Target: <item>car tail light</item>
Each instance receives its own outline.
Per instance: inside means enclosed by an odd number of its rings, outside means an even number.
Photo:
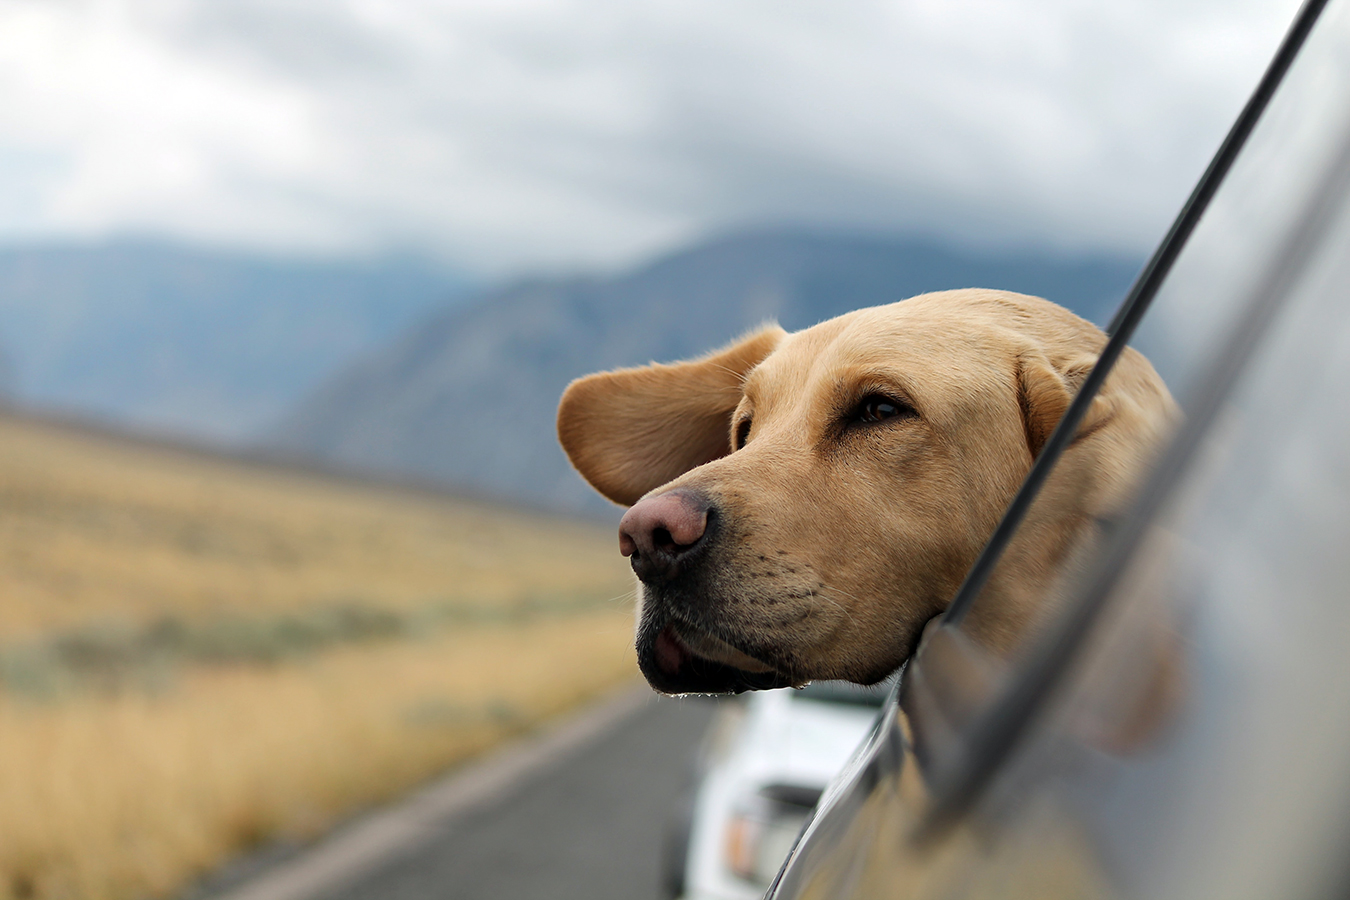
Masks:
[[[765,886],[770,884],[792,848],[821,794],[821,788],[786,784],[771,784],[744,798],[736,807],[728,822],[724,838],[724,856],[727,869],[741,879]]]

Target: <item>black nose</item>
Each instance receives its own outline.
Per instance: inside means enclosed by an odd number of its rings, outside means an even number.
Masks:
[[[672,491],[641,500],[627,511],[620,522],[620,549],[623,554],[630,557],[633,569],[640,579],[648,583],[668,581],[677,574],[692,552],[700,546],[706,533],[711,505],[706,499],[693,492],[676,489]]]

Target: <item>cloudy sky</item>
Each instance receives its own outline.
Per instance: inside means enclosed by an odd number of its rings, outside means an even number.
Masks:
[[[1296,9],[1296,0],[0,0],[0,240],[83,239],[129,233],[283,252],[427,252],[476,273],[621,264],[708,232],[767,221],[930,233],[981,242],[1143,252],[1156,241],[1254,84]]]

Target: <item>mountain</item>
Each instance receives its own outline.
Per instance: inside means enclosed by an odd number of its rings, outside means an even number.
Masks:
[[[384,343],[433,310],[443,309],[466,291],[465,281],[419,261],[394,259],[368,263],[301,261],[208,251],[148,242],[124,242],[90,246],[64,245],[0,248],[0,390],[21,405],[64,412],[161,433],[236,444],[274,420],[345,362]]]
[[[555,441],[554,422],[557,399],[570,378],[598,369],[685,357],[706,351],[771,318],[792,331],[858,307],[885,303],[930,290],[975,286],[1004,288],[1045,296],[1103,324],[1139,268],[1139,260],[1107,257],[1066,259],[1025,253],[1001,256],[906,239],[790,231],[763,231],[715,239],[614,277],[523,282],[421,323],[393,343],[355,362],[323,385],[265,435],[264,443],[282,454],[321,460],[341,467],[446,484],[563,511],[597,511],[608,508],[571,470]]]

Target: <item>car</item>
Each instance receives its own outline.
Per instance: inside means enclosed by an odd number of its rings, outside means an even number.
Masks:
[[[867,737],[823,794],[769,891],[770,900],[905,898],[1304,898],[1345,896],[1350,887],[1350,552],[1350,0],[1308,0],[1213,162],[1109,325],[1110,341],[950,606],[906,665]],[[1056,463],[1115,359],[1128,343],[1144,348],[1168,383],[1185,416],[1123,514],[1087,529],[1045,605],[1048,611],[1011,662],[990,657],[963,627],[965,612],[988,599],[982,589],[1049,487],[1058,491]]]
[[[753,692],[722,703],[707,734],[700,754],[696,787],[670,838],[664,867],[668,873],[666,896],[686,900],[758,900],[769,887],[829,781],[837,774],[873,727],[890,684],[867,688],[842,682],[817,682],[800,689],[790,688]]]

